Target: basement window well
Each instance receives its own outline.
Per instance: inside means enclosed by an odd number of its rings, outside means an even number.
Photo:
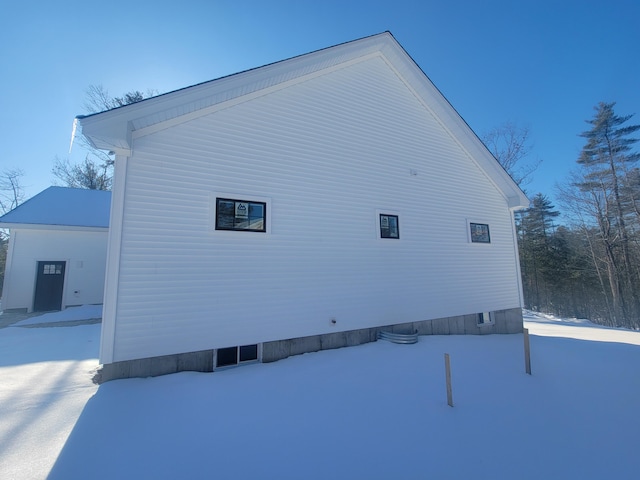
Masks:
[[[216,367],[223,367],[241,364],[242,363],[256,361],[258,360],[258,344],[251,344],[253,345],[248,345],[236,347],[232,347],[217,349],[216,354],[215,363]]]
[[[477,314],[477,322],[478,326],[486,325],[490,325],[494,324],[494,322],[493,315],[489,312],[483,312]]]

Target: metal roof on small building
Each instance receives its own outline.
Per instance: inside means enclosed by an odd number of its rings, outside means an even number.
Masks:
[[[6,214],[0,217],[0,228],[24,228],[30,226],[46,226],[92,228],[108,228],[109,224],[111,191],[80,189],[55,186],[51,186],[20,205]]]

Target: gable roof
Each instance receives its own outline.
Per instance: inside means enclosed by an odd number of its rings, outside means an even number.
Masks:
[[[376,57],[381,57],[413,93],[421,104],[433,114],[473,161],[486,173],[488,178],[505,197],[509,207],[514,209],[528,207],[529,203],[527,197],[471,129],[419,67],[389,32],[385,32],[320,50],[164,94],[132,104],[95,114],[76,117],[76,122],[82,126],[82,133],[94,147],[113,151],[121,155],[131,156],[133,140],[236,104],[270,93],[296,83]]]
[[[0,218],[0,228],[35,228],[43,225],[58,228],[82,229],[86,228],[97,229],[108,229],[109,223],[111,192],[98,190],[79,189],[55,186],[51,186],[20,205]]]

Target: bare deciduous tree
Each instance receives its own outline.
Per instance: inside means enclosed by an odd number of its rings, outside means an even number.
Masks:
[[[540,159],[532,160],[528,158],[531,153],[533,148],[530,139],[530,133],[528,128],[519,126],[513,122],[506,122],[502,125],[494,128],[485,134],[482,139],[489,150],[520,187],[522,187],[530,182],[533,174],[541,163]]]
[[[0,214],[4,214],[15,208],[24,201],[25,194],[21,182],[24,172],[20,169],[8,169],[0,172]],[[8,241],[8,231],[0,228],[0,295],[2,292],[6,260]]]
[[[73,188],[80,188],[96,190],[108,190],[111,188],[112,178],[110,170],[111,165],[106,162],[98,163],[94,161],[87,155],[82,163],[72,165],[68,159],[55,158],[52,170],[53,175],[61,181],[65,186]]]
[[[579,169],[573,173],[568,183],[563,187],[560,197],[572,219],[578,219],[584,232],[588,232],[593,264],[598,271],[602,284],[608,286],[607,296],[610,300],[610,315],[614,323],[635,327],[640,326],[640,297],[638,293],[640,286],[640,225],[637,206],[640,193],[637,164],[640,160],[640,154],[631,148],[640,140],[631,136],[640,129],[640,125],[626,125],[632,115],[619,116],[614,113],[614,103],[600,103],[595,108],[596,114],[587,123],[592,127],[580,135],[587,140],[577,161]]]
[[[56,157],[52,170],[52,174],[62,185],[74,188],[80,188],[106,190],[111,189],[112,177],[113,157],[111,152],[96,149],[83,137],[79,137],[78,145],[87,152],[84,161],[78,164],[71,164],[69,159]],[[149,89],[145,94],[137,90],[128,92],[119,97],[112,97],[102,85],[90,85],[86,91],[84,107],[89,113],[97,113],[141,101],[158,93]]]
[[[0,213],[4,214],[18,206],[24,199],[24,191],[21,182],[24,172],[20,169],[6,169],[0,175]]]
[[[102,84],[90,85],[85,92],[86,96],[84,107],[89,113],[96,113],[134,103],[136,103],[157,94],[157,91],[150,89],[145,93],[136,90],[124,93],[121,97],[115,97],[111,96],[106,88]]]

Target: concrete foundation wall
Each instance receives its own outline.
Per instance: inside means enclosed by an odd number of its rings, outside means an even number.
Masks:
[[[408,334],[415,333],[422,335],[464,335],[469,334],[478,335],[523,333],[522,309],[518,308],[493,312],[494,324],[477,325],[477,314],[473,314],[378,327],[314,336],[263,343],[262,350],[262,362],[266,363],[276,361],[297,354],[350,346],[376,341],[378,332],[383,331]]]
[[[94,378],[94,383],[104,383],[104,382],[117,379],[139,377],[151,377],[183,371],[213,372],[213,350],[202,351],[185,353],[118,362],[103,365]]]
[[[523,332],[522,310],[517,308],[492,312],[494,324],[477,325],[478,315],[473,314],[356,330],[267,342],[262,345],[262,363],[272,362],[295,355],[306,353],[358,345],[375,341],[379,331],[398,333],[426,335],[457,335],[514,334]],[[201,351],[118,362],[103,365],[93,381],[101,383],[114,379],[155,376],[185,371],[213,372],[214,349]]]

